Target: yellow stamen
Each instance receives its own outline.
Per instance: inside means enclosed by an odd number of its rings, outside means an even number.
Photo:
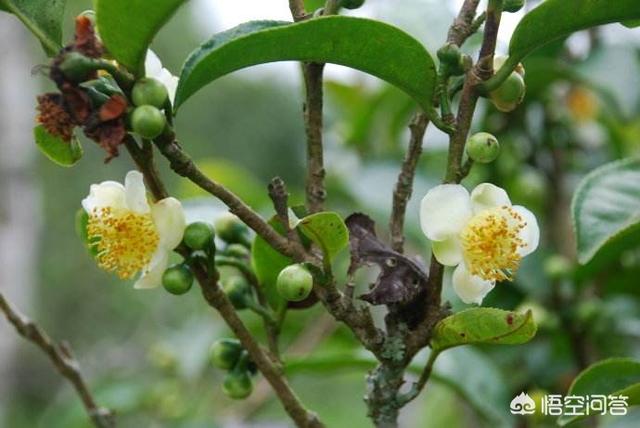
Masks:
[[[461,237],[464,259],[470,273],[490,281],[512,280],[513,276],[518,268],[522,257],[518,251],[526,245],[520,236],[520,232],[527,225],[522,216],[510,207],[502,206],[481,212],[473,217],[461,232]]]
[[[95,208],[90,215],[87,227],[88,236],[91,242],[95,241],[98,251],[97,260],[100,267],[108,271],[114,271],[121,279],[128,279],[149,264],[159,242],[159,236],[150,213],[141,214],[130,211],[115,211],[109,207]]]

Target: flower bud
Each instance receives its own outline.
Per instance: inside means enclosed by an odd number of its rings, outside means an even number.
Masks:
[[[233,305],[235,309],[240,310],[247,308],[246,300],[252,298],[251,287],[245,278],[241,276],[232,276],[224,281],[222,284],[222,289]]]
[[[138,106],[134,109],[130,120],[133,131],[142,137],[147,139],[151,139],[155,138],[161,134],[166,124],[166,119],[163,113],[156,107],[150,105]]]
[[[170,293],[176,295],[181,295],[187,293],[193,285],[194,277],[189,267],[184,264],[179,264],[168,268],[164,273],[162,277],[162,283],[165,289]]]
[[[365,2],[365,0],[341,0],[340,5],[342,7],[349,9],[357,9],[361,7]]]
[[[158,108],[162,108],[168,99],[168,92],[166,86],[155,78],[146,77],[137,81],[134,86],[131,93],[133,102],[136,106],[151,105]]]
[[[250,253],[248,249],[244,246],[240,244],[231,244],[226,247],[225,251],[225,255],[235,258],[240,259],[245,259],[249,257]]]
[[[184,232],[183,240],[186,245],[193,250],[206,250],[211,248],[214,244],[213,237],[214,239],[214,229],[209,223],[203,222],[194,222],[187,226]]]
[[[525,2],[525,0],[504,0],[503,5],[503,11],[507,12],[512,13],[518,12],[524,6]]]
[[[215,230],[220,239],[230,244],[235,243],[243,243],[247,240],[248,228],[234,215],[230,213],[227,213],[217,219],[214,224]]]
[[[226,395],[233,399],[243,399],[248,397],[251,393],[253,389],[252,381],[249,375],[246,371],[242,372],[231,371],[225,376],[222,389]]]
[[[218,340],[212,344],[209,350],[209,358],[212,364],[216,367],[225,370],[231,370],[237,363],[243,351],[243,349],[238,339],[231,339],[227,338]]]
[[[99,67],[97,63],[94,59],[87,57],[78,52],[71,51],[65,54],[60,63],[59,68],[67,79],[74,82],[82,82],[90,78],[93,72],[95,72]]]
[[[449,65],[455,65],[459,64],[461,60],[462,54],[459,48],[456,44],[452,43],[446,43],[437,51],[437,55],[439,60],[443,63]]]
[[[509,112],[514,110],[523,100],[525,93],[525,84],[521,74],[514,70],[509,76],[499,87],[490,93],[490,98],[497,109],[503,112]]]
[[[303,300],[309,296],[313,287],[313,277],[309,271],[303,266],[299,264],[294,264],[283,269],[278,276],[276,284],[279,294],[286,300],[295,302]]]
[[[481,163],[489,163],[493,161],[498,157],[500,150],[500,146],[498,141],[494,135],[484,132],[480,132],[471,136],[467,142],[466,147],[467,154],[473,161]]]

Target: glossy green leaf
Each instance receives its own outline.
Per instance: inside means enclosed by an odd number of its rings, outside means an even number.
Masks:
[[[515,67],[523,58],[533,51],[553,41],[577,31],[604,24],[640,19],[640,2],[633,0],[546,0],[525,15],[514,31],[509,44],[509,58],[502,68],[505,72],[499,73],[495,81],[502,81]]]
[[[629,20],[640,18],[640,3],[636,0],[546,0],[526,15],[517,26],[512,36],[509,47],[509,55],[517,58],[518,61],[532,51],[552,41],[577,31],[604,24]]]
[[[64,15],[66,0],[0,0],[0,9],[13,14],[39,39],[47,55],[52,56],[56,54],[61,49],[62,37],[62,22]]]
[[[293,260],[283,255],[273,248],[260,236],[256,236],[251,249],[251,262],[254,271],[269,303],[275,310],[285,304],[285,300],[277,293],[276,283],[278,275],[282,269],[292,264]],[[269,222],[278,232],[284,235],[284,228],[275,216]]]
[[[227,31],[215,35],[192,53],[183,67],[176,95],[176,109],[199,89],[218,78],[234,71],[254,65],[279,61],[304,61],[340,64],[365,72],[387,81],[403,90],[417,101],[420,106],[428,112],[433,110],[432,103],[436,73],[433,60],[421,43],[399,29],[384,23],[367,19],[341,16],[332,16],[312,19],[297,23],[270,21],[258,21],[245,23]]]
[[[349,235],[347,227],[341,217],[336,212],[320,212],[308,216],[300,220],[296,226],[303,234],[320,247],[327,258],[331,260],[344,248],[349,244]]]
[[[640,158],[633,158],[610,163],[595,170],[583,179],[575,193],[572,204],[572,213],[577,244],[578,261],[583,264],[591,260],[602,247],[615,240],[622,239],[640,226],[640,193],[637,186],[640,181]]]
[[[627,358],[613,358],[601,361],[592,365],[579,374],[571,385],[567,395],[587,396],[588,395],[609,395],[618,396],[622,395],[628,397],[627,402],[627,406],[640,405],[640,361]],[[563,426],[583,418],[586,416],[575,416],[563,415],[558,420],[558,425]],[[586,413],[586,408],[581,410]],[[579,411],[575,413],[583,413]]]
[[[147,49],[155,35],[174,13],[187,0],[96,0],[96,7],[97,24],[99,28],[101,39],[111,55],[121,64],[137,75],[142,75],[144,71],[143,67]]]
[[[456,346],[484,343],[491,344],[522,344],[533,338],[537,329],[530,310],[523,314],[492,308],[484,308],[480,307],[465,310],[452,315],[442,320],[436,325],[431,344],[434,353]]]
[[[33,129],[36,143],[41,152],[54,162],[62,166],[69,167],[73,165],[82,157],[83,153],[82,147],[75,136],[68,142],[47,132],[43,125],[39,125]]]

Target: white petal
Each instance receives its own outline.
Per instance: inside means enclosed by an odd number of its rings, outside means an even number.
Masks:
[[[132,211],[137,213],[144,214],[149,212],[149,205],[147,200],[146,189],[144,183],[143,174],[138,171],[133,170],[133,171],[128,172],[125,178],[125,191],[127,207]]]
[[[87,213],[91,213],[95,209],[99,209],[105,207],[110,207],[117,210],[120,209],[126,209],[125,190],[123,185],[114,181],[105,181],[99,184],[91,184],[89,194],[86,198],[82,200],[82,206]]]
[[[489,183],[482,183],[475,187],[471,194],[471,202],[474,215],[475,214],[491,208],[505,206],[511,206],[511,202],[505,190],[499,187]]]
[[[462,261],[463,255],[460,241],[458,237],[454,236],[442,241],[432,241],[432,250],[435,257],[440,263],[446,266],[456,266]]]
[[[167,250],[171,250],[178,246],[182,239],[186,225],[185,215],[181,203],[173,197],[168,197],[152,205],[151,211],[160,239],[159,246]]]
[[[526,245],[519,250],[519,254],[523,257],[531,253],[537,249],[539,243],[540,233],[539,226],[536,218],[534,214],[523,206],[513,206],[513,208],[517,213],[521,215],[526,223],[526,225],[520,232],[520,237]]]
[[[495,281],[488,281],[469,273],[464,263],[460,263],[453,273],[452,280],[454,290],[463,302],[468,304],[475,303],[480,305],[485,296],[495,287]]]
[[[134,289],[148,289],[158,287],[162,282],[162,277],[168,266],[169,255],[167,251],[160,247],[154,255],[150,263],[143,271],[141,275],[134,285]]]
[[[145,60],[145,72],[147,77],[155,77],[160,74],[162,68],[162,64],[159,58],[150,48],[147,52]]]
[[[436,241],[441,241],[459,233],[471,217],[472,213],[470,199],[468,191],[462,185],[448,184],[444,184],[435,187],[428,191],[422,200],[420,211],[420,221],[423,233],[431,240]]]
[[[161,72],[155,78],[165,85],[170,99],[172,103],[174,99],[179,79],[170,72],[166,68],[162,68]]]

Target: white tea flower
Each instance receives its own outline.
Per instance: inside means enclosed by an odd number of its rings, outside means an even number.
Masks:
[[[124,185],[113,180],[91,185],[89,194],[82,202],[82,206],[89,216],[87,230],[89,240],[96,243],[98,264],[101,268],[115,273],[122,279],[132,278],[136,273],[141,272],[140,276],[133,287],[138,288],[152,288],[160,285],[162,276],[168,265],[169,256],[172,250],[181,242],[186,224],[182,205],[177,199],[170,197],[154,203],[148,202],[142,173],[131,170],[126,176]]]
[[[506,192],[497,186],[488,183],[484,183],[477,186],[470,194],[463,186],[455,184],[444,184],[431,189],[424,197],[421,203],[420,214],[421,227],[426,236],[432,241],[433,254],[440,263],[446,266],[457,266],[452,277],[454,290],[463,302],[481,304],[484,297],[494,288],[496,281],[512,280],[520,264],[522,258],[534,251],[538,245],[540,232],[535,216],[523,206],[513,206]]]

